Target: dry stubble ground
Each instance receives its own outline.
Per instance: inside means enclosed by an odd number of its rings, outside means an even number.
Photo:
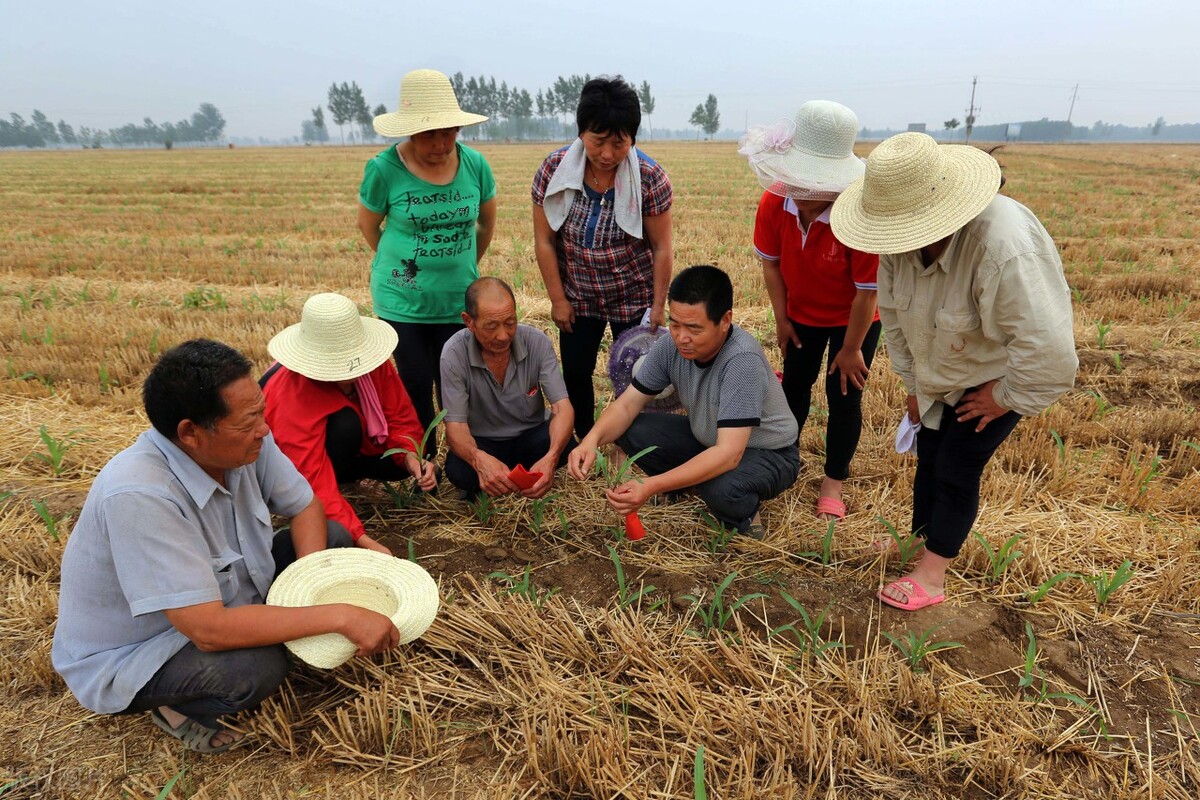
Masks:
[[[619,542],[597,485],[562,484],[541,519],[525,500],[500,500],[486,523],[446,493],[403,510],[369,487],[358,497],[370,529],[400,553],[412,552],[441,582],[445,605],[427,638],[390,656],[326,673],[299,668],[279,697],[243,721],[254,745],[217,757],[195,759],[141,718],[96,717],[81,710],[48,664],[62,546],[93,475],[145,427],[137,391],[157,352],[200,334],[228,341],[267,367],[266,343],[316,290],[340,290],[368,306],[368,256],[352,225],[361,166],[374,149],[0,153],[0,493],[0,660],[6,698],[0,718],[0,795],[11,797],[154,796],[177,775],[172,797],[692,797],[695,754],[703,744],[709,797],[1055,796],[1192,798],[1200,791],[1200,416],[1200,298],[1194,273],[1200,258],[1200,147],[1009,146],[999,152],[1011,194],[1037,211],[1061,247],[1076,302],[1075,328],[1081,363],[1077,389],[1049,412],[1023,422],[988,469],[978,530],[993,550],[1016,535],[1019,557],[995,575],[980,541],[969,542],[948,587],[949,602],[913,617],[879,607],[873,592],[900,564],[870,547],[892,524],[905,534],[913,464],[889,447],[903,398],[881,352],[865,400],[866,429],[847,497],[851,511],[824,551],[811,509],[820,477],[822,414],[819,402],[802,440],[806,466],[795,488],[766,506],[767,540],[724,544],[697,520],[694,502],[647,509],[648,538],[635,545]],[[749,238],[758,189],[729,143],[644,143],[674,180],[675,264],[716,263],[735,275],[737,321],[767,341],[773,328]],[[548,146],[484,146],[500,184],[498,232],[483,268],[514,283],[525,320],[551,327],[530,243],[528,181]],[[724,602],[758,592],[716,633],[682,596],[696,594],[707,611],[720,581],[736,572]],[[1034,603],[1028,593],[1056,575],[1110,576],[1128,559],[1133,574],[1104,605],[1082,577],[1065,578]],[[962,643],[910,668],[884,634],[919,636],[936,626],[930,640]],[[785,592],[814,615],[829,607],[819,638],[845,643],[818,658],[804,653],[804,627]],[[521,575],[527,562],[537,591],[560,590],[539,606],[502,592],[491,571]],[[657,587],[631,608],[621,609],[610,545],[619,553],[628,583]],[[1022,687],[1028,630],[1035,634],[1036,668]],[[42,426],[51,440],[70,443],[55,474]],[[790,622],[800,634],[767,635]]]

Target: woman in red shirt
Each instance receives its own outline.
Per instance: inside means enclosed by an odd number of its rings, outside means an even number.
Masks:
[[[365,478],[388,481],[414,477],[423,491],[436,489],[437,479],[434,463],[418,458],[423,429],[390,357],[397,344],[397,333],[384,321],[360,316],[354,302],[339,294],[325,293],[312,296],[305,304],[300,322],[275,335],[267,349],[278,362],[261,378],[266,404],[266,420],[278,445],[310,483],[327,516],[347,528],[357,545],[390,554],[390,550],[367,535],[356,513],[342,495],[338,485]],[[382,458],[384,452],[395,447],[409,451]]]
[[[836,239],[829,225],[829,209],[840,192],[865,172],[863,162],[852,153],[858,120],[850,109],[831,101],[810,101],[802,106],[794,118],[748,132],[741,149],[765,189],[756,216],[754,244],[763,266],[764,280],[775,314],[777,343],[784,354],[783,389],[801,432],[809,414],[812,388],[820,374],[827,348],[829,352],[825,386],[829,414],[826,438],[825,472],[816,507],[819,518],[842,519],[846,512],[842,490],[862,429],[861,395],[881,332],[875,297],[878,257],[849,249]]]

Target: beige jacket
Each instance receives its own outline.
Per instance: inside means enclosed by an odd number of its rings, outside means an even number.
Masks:
[[[955,233],[942,255],[929,268],[922,265],[919,251],[881,256],[878,275],[878,304],[891,362],[909,392],[917,396],[923,425],[937,429],[944,404],[954,405],[966,390],[998,378],[993,395],[996,402],[1027,417],[1041,412],[1072,388],[1078,361],[1075,351],[1070,294],[1055,243],[1033,213],[1013,199],[998,194],[981,214]]]

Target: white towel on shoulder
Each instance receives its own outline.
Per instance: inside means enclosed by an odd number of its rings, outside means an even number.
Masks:
[[[547,185],[543,208],[551,229],[556,231],[560,229],[577,195],[583,191],[586,154],[582,141],[577,138],[570,146]],[[639,239],[643,239],[642,216],[641,177],[640,166],[636,148],[631,147],[625,160],[617,166],[615,181],[614,219],[618,226],[629,235]]]

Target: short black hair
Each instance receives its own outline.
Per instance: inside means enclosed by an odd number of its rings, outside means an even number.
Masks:
[[[625,134],[634,144],[641,119],[641,103],[636,89],[619,75],[615,77],[603,76],[591,79],[582,88],[576,112],[577,129],[579,136],[588,131],[600,134]]]
[[[144,408],[154,428],[175,442],[180,421],[187,420],[210,430],[230,412],[221,395],[221,390],[230,383],[250,375],[253,363],[238,351],[222,343],[206,339],[193,339],[185,342],[163,353],[145,380],[142,389]]]
[[[733,297],[733,288],[730,278],[723,270],[711,265],[695,265],[685,269],[675,276],[669,287],[668,296],[669,301],[690,305],[704,303],[707,317],[714,323],[719,323],[726,313],[732,309]]]
[[[466,289],[464,300],[465,311],[472,320],[477,319],[479,297],[487,287],[500,288],[507,292],[515,307],[516,303],[514,294],[510,286],[502,279],[492,276],[483,276],[473,281]]]

